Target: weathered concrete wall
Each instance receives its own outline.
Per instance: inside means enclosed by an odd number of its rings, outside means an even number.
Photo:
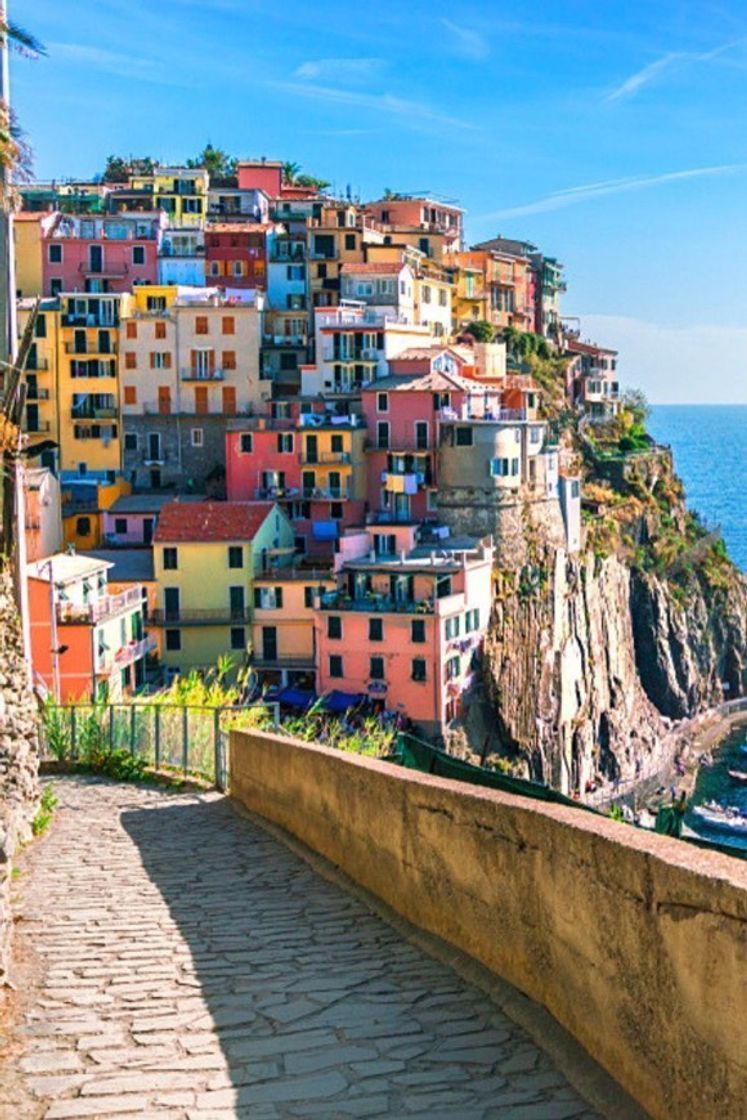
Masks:
[[[540,497],[527,490],[518,495],[502,495],[496,491],[470,487],[452,487],[447,490],[443,487],[438,493],[438,513],[441,520],[448,525],[455,536],[468,535],[481,538],[491,534],[495,547],[495,564],[499,567],[521,567],[537,548],[563,548],[566,542],[565,531],[560,502],[557,496]]]
[[[747,1085],[747,864],[569,808],[530,802],[495,791],[466,786],[321,747],[256,732],[231,733],[231,793],[248,808],[283,826],[413,923],[453,943],[544,1005],[656,1120],[678,1115],[708,1120],[744,1115]]]
[[[12,926],[9,901],[12,878],[12,862],[19,843],[30,835],[30,823],[37,804],[38,739],[36,702],[29,688],[24,658],[21,629],[12,593],[12,586],[9,571],[0,568],[0,988],[7,977]]]

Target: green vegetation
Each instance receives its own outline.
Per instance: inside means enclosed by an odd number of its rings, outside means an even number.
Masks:
[[[234,176],[237,172],[237,158],[231,156],[223,150],[214,147],[209,141],[203,149],[195,158],[191,158],[186,161],[186,166],[190,168],[207,170],[212,178],[224,178]]]
[[[40,801],[40,806],[31,823],[32,834],[36,837],[42,835],[47,829],[51,822],[54,810],[58,803],[58,799],[55,797],[53,784],[49,783],[44,787]]]

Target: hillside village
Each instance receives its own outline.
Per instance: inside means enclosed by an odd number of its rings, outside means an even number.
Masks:
[[[361,705],[438,739],[470,708],[499,573],[520,570],[540,549],[579,553],[588,535],[578,441],[569,432],[607,431],[617,450],[636,450],[635,412],[621,396],[615,351],[590,341],[562,316],[563,267],[530,243],[499,237],[466,248],[463,210],[450,201],[391,192],[369,203],[324,194],[324,185],[276,161],[240,160],[228,176],[197,167],[133,166],[118,169],[117,180],[26,185],[15,218],[18,333],[31,332],[25,365],[25,562],[28,627],[36,687],[59,701],[119,698],[164,686],[176,676],[230,657],[236,670],[250,667],[253,688],[298,711],[319,695],[333,712]]]

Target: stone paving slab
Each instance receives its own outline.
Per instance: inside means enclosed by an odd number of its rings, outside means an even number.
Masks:
[[[355,1118],[486,1120],[593,1120],[597,1115],[524,1032],[478,990],[404,938],[353,895],[315,873],[309,865],[217,795],[188,794],[67,777],[54,783],[60,803],[50,834],[31,849],[18,887],[17,945],[20,983],[13,1076],[0,1085],[0,1115],[19,1120],[149,1117],[179,1120],[349,1120]]]

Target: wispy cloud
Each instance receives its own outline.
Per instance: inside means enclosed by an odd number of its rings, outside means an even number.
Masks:
[[[490,54],[490,48],[486,39],[475,31],[462,26],[446,18],[441,18],[440,22],[452,37],[452,45],[456,53],[466,58],[476,61],[484,60]]]
[[[61,58],[94,66],[105,69],[119,69],[138,70],[138,76],[142,76],[141,72],[154,68],[155,64],[154,60],[140,55],[127,54],[109,50],[95,45],[65,42],[49,42],[48,47],[49,54],[53,57]]]
[[[747,170],[747,163],[730,164],[689,169],[650,176],[630,177],[603,181],[571,187],[526,204],[482,215],[477,220],[495,220],[519,217],[557,210],[602,197],[644,189],[675,182],[701,178],[723,176]]]
[[[722,44],[708,51],[702,52],[668,52],[635,72],[607,94],[604,100],[610,102],[621,100],[633,96],[667,72],[694,64],[706,64],[714,61],[727,52],[745,43],[747,39],[741,37]]]
[[[372,57],[368,58],[333,58],[313,60],[309,60],[301,64],[294,72],[293,77],[304,79],[321,79],[322,81],[355,82],[367,79],[379,72],[385,65],[385,61],[380,58]]]
[[[379,94],[371,94],[319,85],[297,82],[275,81],[268,84],[281,92],[310,99],[399,117],[406,124],[414,126],[425,123],[450,127],[462,130],[471,130],[477,128],[474,124],[442,113],[428,104],[398,97],[387,93]]]

